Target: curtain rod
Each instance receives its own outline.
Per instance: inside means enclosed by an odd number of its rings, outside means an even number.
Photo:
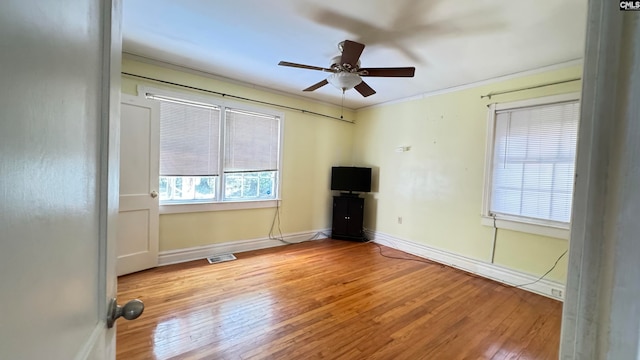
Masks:
[[[273,106],[290,110],[299,111],[303,113],[317,116],[324,117],[349,123],[354,125],[354,122],[345,119],[341,117],[337,117],[319,113],[299,108],[292,107],[275,103],[252,99],[220,92],[199,88],[191,86],[168,81],[153,78],[130,73],[123,72],[120,74],[124,75],[171,85],[218,95],[223,97],[227,97],[261,104],[266,105]]]
[[[492,96],[505,94],[515,92],[533,89],[549,86],[572,82],[576,81],[580,81],[581,79],[579,76],[578,78],[574,78],[555,82],[542,84],[533,86],[515,89],[497,92],[493,93],[489,93],[480,97],[481,99],[486,98],[492,99],[491,98]]]

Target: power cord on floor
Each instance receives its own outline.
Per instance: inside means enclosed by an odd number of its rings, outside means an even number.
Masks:
[[[560,260],[567,254],[568,250],[566,250],[558,257],[552,267],[546,272],[541,276],[535,280],[531,282],[522,284],[514,285],[497,282],[502,286],[509,288],[522,288],[526,286],[532,285],[537,283],[543,279],[556,268]],[[448,265],[443,264],[433,261],[425,259],[416,259],[410,258],[394,257],[383,254],[381,246],[372,240],[368,240],[364,243],[371,243],[377,246],[381,256],[394,259],[414,261],[421,262],[429,264],[436,265],[443,267]],[[477,278],[488,280],[490,279],[471,273],[465,271],[468,275]]]
[[[384,254],[382,251],[382,247],[378,244],[372,240],[368,240],[364,243],[371,243],[377,246],[380,255],[384,257],[392,259],[405,260],[418,262],[425,263],[427,264],[440,266],[442,269],[446,266],[437,262],[426,259],[421,258],[419,259],[400,257],[396,257]]]
[[[516,285],[504,285],[506,286],[516,288],[521,288],[525,286],[532,285],[540,281],[544,278],[555,269],[560,260],[567,254],[568,250],[565,250],[556,260],[554,264],[550,269],[537,279],[534,281],[527,283]]]
[[[568,250],[564,251],[556,260],[553,266],[546,272],[541,276],[535,280],[531,282],[522,284],[515,285],[500,283],[502,286],[514,288],[522,288],[526,286],[532,285],[537,283],[546,277],[550,272],[554,270],[561,259],[567,254]],[[495,254],[495,249],[497,241],[497,232],[498,228],[496,222],[496,215],[494,214],[492,215],[493,225],[492,247],[491,256],[491,264],[495,263],[494,262]]]
[[[500,281],[494,280],[497,284],[505,288],[513,290],[516,289],[522,289],[526,286],[532,285],[537,283],[543,279],[550,273],[554,270],[561,259],[567,254],[568,250],[566,250],[557,258],[553,266],[546,272],[541,276],[535,280],[531,282],[522,284],[514,285],[504,283]],[[493,279],[483,277],[469,272],[464,271],[466,274],[472,277],[481,279],[486,280],[491,280]],[[528,302],[530,301],[522,296],[517,292],[515,292],[523,301]]]
[[[277,240],[284,243],[289,245],[307,241],[315,240],[322,236],[329,238],[330,236],[323,232],[317,232],[311,237],[302,241],[298,242],[291,242],[284,240],[281,229],[280,218],[280,202],[278,199],[276,202],[276,211],[275,211],[268,237],[271,240]],[[276,221],[277,223],[277,229],[279,237],[274,234],[274,231],[276,227]]]

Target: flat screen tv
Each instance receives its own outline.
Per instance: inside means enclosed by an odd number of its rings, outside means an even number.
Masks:
[[[348,192],[371,192],[371,168],[361,167],[332,167],[331,180],[331,190],[334,190]]]

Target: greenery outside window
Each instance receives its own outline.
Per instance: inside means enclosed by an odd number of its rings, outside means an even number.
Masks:
[[[147,94],[147,97],[160,101],[160,205],[186,205],[215,204],[277,200],[279,195],[281,124],[281,116],[265,111],[245,110],[238,106],[231,107],[226,104],[217,104],[173,97]]]

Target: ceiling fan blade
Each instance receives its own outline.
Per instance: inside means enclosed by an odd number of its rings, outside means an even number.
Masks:
[[[354,87],[363,97],[367,97],[376,93],[376,91],[372,89],[369,85],[363,81]]]
[[[413,77],[415,73],[415,67],[398,67],[394,68],[361,68],[359,72],[360,76],[388,77]]]
[[[359,58],[363,51],[365,45],[363,44],[348,40],[345,40],[343,43],[342,55],[341,60],[341,65],[348,64],[353,68],[357,65]]]
[[[293,67],[307,69],[323,71],[328,72],[334,72],[334,70],[328,68],[324,68],[315,66],[300,64],[289,62],[284,61],[280,61],[277,65],[284,66]]]
[[[313,91],[323,86],[328,84],[328,81],[325,79],[303,90],[304,91]]]

